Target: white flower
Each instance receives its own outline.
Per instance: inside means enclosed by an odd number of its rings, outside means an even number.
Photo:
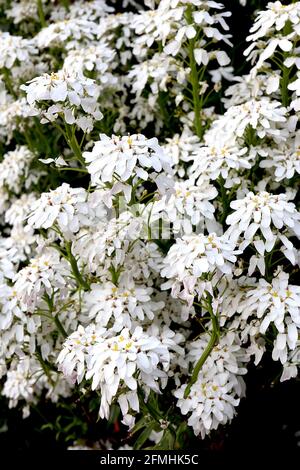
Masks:
[[[19,127],[22,120],[27,118],[30,114],[30,107],[26,101],[24,97],[18,99],[14,101],[11,97],[7,97],[4,102],[0,102],[0,134],[1,140],[6,141],[6,144],[10,142],[13,136],[13,131]]]
[[[24,21],[29,21],[33,19],[38,20],[38,11],[37,4],[35,0],[20,0],[17,2],[11,2],[10,7],[5,12],[8,18],[12,20],[14,24],[18,24]]]
[[[146,283],[151,286],[157,277],[159,279],[159,273],[162,266],[164,257],[156,244],[150,241],[142,240],[137,239],[134,244],[130,247],[130,251],[126,252],[122,263],[123,267],[120,278],[122,281],[122,278],[134,279],[139,283]],[[114,262],[113,257],[108,260]],[[125,249],[126,245],[125,243],[123,247]]]
[[[49,228],[56,224],[64,234],[68,235],[68,234],[77,232],[79,229],[81,224],[89,223],[89,207],[87,203],[87,198],[88,194],[84,188],[71,188],[69,184],[63,183],[61,186],[47,193],[42,193],[39,199],[33,202],[30,213],[28,217],[28,225],[34,228]]]
[[[235,414],[235,410],[244,394],[245,385],[241,375],[247,373],[242,363],[247,360],[240,346],[236,343],[232,334],[228,334],[221,338],[220,343],[212,351],[199,373],[197,381],[193,384],[187,398],[183,397],[187,384],[182,385],[174,394],[178,400],[177,405],[180,409],[183,415],[189,414],[188,425],[192,427],[196,436],[200,433],[202,438],[212,430],[217,429],[220,424],[225,424],[231,420]],[[209,340],[209,335],[203,335],[201,339],[191,344],[191,350],[189,354],[189,359],[195,364],[201,356]]]
[[[0,244],[6,251],[7,264],[10,260],[14,265],[15,269],[17,269],[19,265],[20,261],[27,261],[28,257],[32,254],[33,247],[36,246],[37,241],[34,235],[33,230],[26,230],[22,224],[16,223],[11,229],[9,236],[0,240]],[[5,277],[8,277],[9,272],[7,270],[3,270],[6,271]],[[0,260],[0,265],[2,264]]]
[[[170,171],[171,162],[169,158],[165,155],[160,147],[156,138],[148,139],[141,134],[121,137],[113,136],[111,138],[101,133],[99,141],[95,142],[92,152],[84,152],[83,156],[88,164],[88,170],[91,175],[93,185],[97,185],[101,183],[113,182],[115,173],[124,183],[132,176],[137,176],[145,181],[148,177],[148,170],[159,172],[163,170]]]
[[[19,198],[14,200],[11,204],[9,209],[5,213],[5,222],[13,226],[21,226],[25,224],[25,220],[30,211],[32,204],[36,201],[37,195],[34,193],[23,193]]]
[[[234,78],[235,83],[231,85],[226,89],[224,93],[225,97],[221,99],[224,102],[226,110],[232,106],[239,105],[249,101],[254,98],[260,98],[265,95],[267,86],[269,82],[269,78],[266,82],[266,75],[256,74],[254,77],[253,74],[248,74],[240,77],[239,76]],[[274,76],[272,74],[271,78]]]
[[[200,186],[195,186],[193,180],[186,180],[184,181],[176,181],[174,185],[174,193],[168,199],[165,195],[160,201],[154,203],[154,207],[151,211],[151,216],[154,211],[156,216],[165,217],[165,213],[168,221],[173,224],[172,229],[174,233],[182,232],[188,234],[192,233],[194,225],[199,232],[199,226],[203,227],[208,224],[209,229],[213,228],[215,220],[214,215],[215,208],[210,201],[218,196],[217,189],[207,183]],[[151,217],[151,224],[153,221],[154,217]]]
[[[296,95],[299,96],[300,94],[300,82],[299,73],[298,71],[297,76],[298,78],[294,81],[288,85],[288,89],[289,89],[296,92]]]
[[[256,367],[265,353],[283,368],[281,380],[297,377],[300,361],[300,288],[298,284],[300,223],[297,188],[300,171],[300,146],[298,126],[300,103],[300,2],[272,2],[257,12],[245,53],[251,65],[246,75],[233,76],[230,14],[218,0],[78,0],[63,2],[51,0],[0,0],[0,57],[0,374],[2,393],[10,407],[22,405],[24,418],[43,399],[55,402],[82,392],[88,405],[98,397],[100,418],[109,419],[116,405],[121,411],[118,421],[132,430],[136,417],[142,418],[140,433],[161,448],[183,420],[202,438],[232,419],[246,387],[242,378],[251,359]],[[250,11],[255,1],[238,0]],[[110,442],[100,442],[100,447],[112,447]]]
[[[283,364],[283,371],[280,380],[281,382],[284,381],[297,377],[300,360],[300,341],[297,341],[297,342],[296,346],[294,350],[289,352],[288,355],[287,360],[288,361]]]
[[[92,0],[87,3],[85,0],[77,0],[71,3],[67,11],[63,5],[55,5],[55,8],[51,12],[51,20],[56,23],[58,20],[75,19],[79,18],[81,19],[94,21],[107,16],[109,13],[114,13],[114,8],[108,5],[105,0]]]
[[[70,270],[67,262],[61,259],[58,252],[53,249],[49,249],[38,257],[31,259],[29,264],[18,272],[14,279],[14,289],[17,293],[17,297],[23,309],[32,312],[35,310],[36,306],[42,304],[42,296],[46,293],[51,297],[55,289],[58,289],[59,293],[58,297],[65,297],[67,294],[67,290],[66,286],[67,282],[67,278],[71,276]]]
[[[165,155],[156,138],[148,139],[141,134],[138,134],[121,137],[113,136],[110,138],[104,134],[100,134],[100,140],[96,142],[92,151],[82,153],[88,165],[88,170],[91,175],[91,183],[95,186],[105,186],[112,187],[106,197],[106,204],[111,208],[113,195],[123,192],[128,203],[131,200],[132,188],[131,184],[137,183],[139,179],[144,180],[151,179],[156,183],[159,193],[164,193],[172,187],[172,181],[167,175],[172,173],[171,167],[172,163],[171,158],[167,155]]]
[[[199,178],[198,183],[201,187],[203,182],[209,180],[215,180],[221,177],[225,180],[227,180],[225,186],[230,187],[231,185],[229,176],[233,170],[251,169],[251,162],[252,158],[251,154],[246,156],[248,150],[246,147],[240,148],[236,141],[232,140],[225,140],[225,136],[219,134],[217,140],[213,128],[206,134],[206,138],[209,143],[208,146],[200,147],[191,155],[190,159],[193,163],[189,170],[189,173],[192,178],[196,180]]]
[[[118,80],[111,72],[115,65],[115,58],[116,52],[104,42],[98,43],[83,47],[70,50],[65,58],[63,68],[73,75],[81,74],[85,71],[90,71],[95,70],[98,72],[97,79],[102,89],[106,87],[111,88],[117,85]]]
[[[207,51],[204,49],[200,48],[196,48],[195,50],[194,48],[194,56],[197,63],[199,65],[204,64],[202,65],[207,65],[209,60],[209,56]]]
[[[226,222],[230,226],[225,234],[232,240],[237,242],[242,233],[244,238],[240,242],[240,249],[244,250],[251,242],[261,256],[266,252],[270,252],[273,248],[276,242],[280,240],[284,246],[282,250],[286,257],[295,265],[295,257],[293,245],[281,230],[287,230],[300,238],[300,214],[296,209],[294,204],[288,201],[287,194],[274,195],[264,191],[255,194],[250,191],[245,198],[231,202],[230,206],[235,211],[227,217]]]
[[[136,396],[137,385],[159,391],[159,380],[165,378],[169,366],[170,358],[168,350],[158,339],[143,332],[142,327],[137,327],[132,334],[126,329],[122,330],[120,335],[108,337],[101,329],[99,334],[92,335],[92,342],[85,339],[85,333],[83,329],[66,340],[65,346],[58,359],[60,369],[68,376],[74,377],[74,372],[79,373],[76,380],[81,381],[83,376],[82,362],[86,360],[86,379],[92,379],[92,390],[100,389],[101,395],[100,418],[109,417],[109,407],[118,390],[122,391],[119,398],[123,412],[127,415],[128,403],[134,408],[138,410],[138,402]],[[85,354],[85,360],[81,354]],[[126,393],[135,392],[131,395]],[[120,398],[125,394],[124,399]]]
[[[282,107],[280,102],[264,97],[260,99],[253,99],[239,105],[230,107],[225,114],[215,121],[212,128],[211,133],[216,136],[220,133],[227,134],[228,139],[231,135],[232,138],[243,137],[248,126],[250,126],[257,131],[256,133],[259,138],[264,138],[265,136],[278,138],[284,140],[286,132],[278,128],[280,124],[286,122],[286,109]]]
[[[189,127],[185,126],[183,130],[181,135],[176,134],[171,138],[166,138],[166,143],[162,147],[165,153],[169,155],[172,159],[173,165],[177,165],[190,160],[190,155],[195,151],[196,151],[200,143],[199,138],[191,132]],[[180,176],[186,174],[179,168],[178,172]]]
[[[267,9],[258,12],[255,23],[250,30],[251,34],[247,37],[247,41],[253,41],[244,53],[254,66],[251,71],[252,78],[256,75],[259,70],[266,74],[267,90],[268,94],[278,91],[280,82],[285,79],[281,70],[276,70],[274,74],[270,68],[274,62],[281,68],[277,61],[278,55],[282,55],[282,61],[284,64],[285,68],[290,68],[294,65],[299,66],[298,50],[296,46],[299,35],[299,29],[300,13],[299,2],[293,2],[289,5],[282,5],[280,1],[273,2],[268,2]],[[291,84],[287,84],[289,89]],[[290,104],[293,108],[294,103]]]
[[[300,20],[300,11],[299,2],[291,3],[287,5],[283,5],[279,0],[274,2],[269,2],[266,10],[262,10],[258,12],[255,23],[252,27],[250,31],[252,34],[248,38],[248,40],[256,40],[265,36],[273,32],[282,31],[287,21],[291,21],[292,24],[295,25],[299,24]]]
[[[62,370],[65,376],[71,378],[72,382],[76,381],[79,383],[82,381],[86,371],[86,352],[88,347],[106,338],[106,331],[104,328],[96,327],[93,323],[84,328],[80,324],[77,330],[68,337],[64,344],[64,348],[60,352],[56,361],[60,364],[60,370]]]
[[[222,30],[226,31],[229,29],[225,19],[230,16],[230,12],[210,12],[210,9],[222,10],[223,5],[217,2],[197,1],[195,4],[195,10],[192,15],[192,24],[188,23],[184,15],[185,5],[180,2],[171,2],[168,0],[162,0],[156,9],[141,11],[131,19],[131,27],[135,32],[138,37],[133,51],[136,56],[142,57],[146,55],[148,49],[156,41],[161,42],[164,47],[164,53],[175,56],[178,53],[186,39],[194,38],[197,34],[196,27],[199,26],[203,32],[205,42],[210,40],[223,41],[230,45],[229,39],[230,35],[224,34]]]
[[[12,327],[13,320],[17,317],[23,319],[22,314],[19,303],[17,297],[17,293],[14,288],[10,286],[6,283],[0,282],[0,303],[1,307],[0,322],[0,330],[6,330]]]
[[[7,372],[7,377],[3,389],[2,394],[8,398],[9,398],[9,407],[11,408],[15,406],[19,400],[25,400],[30,403],[34,401],[34,386],[36,382],[36,377],[32,373],[30,369],[30,364],[27,358],[21,359],[14,371],[13,368]]]
[[[186,76],[185,71],[177,63],[175,59],[164,54],[155,54],[151,59],[143,62],[132,67],[128,75],[128,79],[132,85],[132,91],[138,96],[140,96],[144,89],[148,82],[153,95],[158,95],[159,91],[168,91],[171,87],[171,90],[177,82],[183,82]]]
[[[22,183],[23,183],[22,179],[27,177],[28,170],[31,163],[34,158],[34,154],[25,146],[18,146],[15,150],[7,152],[4,156],[0,164],[0,186],[4,186],[8,188],[8,189],[17,193],[21,192]]]
[[[85,132],[93,130],[93,120],[100,120],[102,117],[97,101],[99,94],[99,88],[95,81],[86,77],[81,73],[69,73],[69,71],[63,69],[55,73],[42,75],[33,79],[26,85],[19,87],[26,92],[28,104],[32,106],[34,114],[40,114],[42,118],[40,122],[45,123],[53,121],[60,115],[64,116],[65,121],[69,124],[76,124]],[[52,101],[54,104],[50,105]]]
[[[93,320],[97,325],[106,327],[111,324],[111,331],[119,332],[125,327],[130,329],[135,319],[141,323],[146,318],[153,320],[155,313],[164,307],[164,303],[151,300],[151,296],[153,292],[152,288],[141,285],[136,285],[132,282],[117,287],[111,282],[98,285],[92,283],[91,289],[84,297],[84,307],[87,311],[89,319]]]
[[[171,247],[165,259],[161,275],[171,280],[162,285],[163,290],[172,287],[172,296],[186,299],[191,306],[195,295],[201,297],[208,284],[206,281],[201,279],[202,275],[207,273],[214,274],[215,272],[225,274],[230,274],[232,270],[232,265],[236,260],[235,244],[232,243],[224,237],[217,237],[213,232],[207,236],[202,234],[196,235],[185,235],[181,239],[177,239],[175,244]]]
[[[17,62],[26,62],[32,60],[32,56],[37,53],[37,49],[36,49],[32,40],[25,39],[20,36],[15,36],[11,35],[7,32],[0,31],[0,69],[4,68],[11,69],[13,65]]]
[[[269,94],[271,94],[275,92],[279,89],[280,83],[280,76],[279,76],[276,74],[274,74],[269,77],[267,81],[266,93]]]
[[[84,41],[86,42],[90,40],[96,39],[98,31],[97,23],[78,17],[67,20],[59,21],[50,24],[39,32],[35,37],[35,42],[40,50],[41,49],[58,46],[59,47],[65,45],[68,40],[75,41]]]
[[[112,260],[115,268],[117,268],[124,263],[125,255],[129,243],[134,240],[138,240],[141,236],[141,220],[132,213],[128,211],[122,212],[119,218],[113,218],[107,222],[105,211],[99,216],[103,221],[88,229],[83,229],[79,231],[73,242],[72,250],[74,254],[79,256],[82,261],[86,263],[90,272],[95,272],[99,275],[103,273],[103,264],[107,258]]]
[[[292,39],[290,35],[287,40],[287,37],[279,38],[273,38],[267,41],[264,45],[265,46],[262,51],[256,64],[254,69],[251,69],[253,73],[260,69],[264,65],[266,60],[270,58],[274,53],[276,51],[277,47],[283,51],[287,52],[291,51],[293,47],[293,43],[288,39]],[[256,58],[257,52],[254,48],[257,43],[253,43],[244,53],[244,55],[249,55],[248,59],[252,58],[252,62]],[[248,39],[252,38],[250,35]]]
[[[300,287],[298,286],[289,284],[289,275],[281,270],[278,275],[269,284],[265,279],[260,279],[258,284],[255,288],[248,290],[244,301],[239,304],[238,311],[242,314],[242,319],[246,320],[254,314],[260,321],[259,333],[265,334],[272,322],[278,332],[274,344],[272,356],[274,360],[280,359],[283,365],[287,360],[288,351],[295,349],[298,340],[300,324]]]
[[[298,131],[295,136],[291,135],[290,138],[273,148],[269,147],[265,149],[267,153],[267,157],[263,159],[260,163],[260,168],[270,168],[274,169],[275,179],[277,181],[281,181],[285,178],[289,179],[293,178],[295,174],[300,174],[300,134]]]
[[[4,278],[12,279],[14,277],[15,273],[15,268],[13,262],[15,256],[17,251],[15,247],[7,247],[6,242],[7,238],[0,238],[0,282]]]

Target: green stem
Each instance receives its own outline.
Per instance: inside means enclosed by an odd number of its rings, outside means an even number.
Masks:
[[[66,242],[66,246],[67,256],[71,266],[72,272],[79,286],[83,288],[85,290],[89,290],[89,285],[83,278],[79,270],[76,259],[72,253],[71,248],[71,242]]]
[[[30,135],[25,126],[24,125],[23,134],[24,135],[28,148],[33,152],[35,152],[35,146],[31,139]]]
[[[70,3],[69,0],[62,0],[62,3],[64,7],[68,12],[69,10]]]
[[[190,392],[192,385],[197,381],[198,377],[200,371],[210,354],[216,344],[218,340],[219,334],[219,325],[218,320],[216,315],[214,315],[211,303],[212,298],[209,296],[206,307],[210,315],[212,323],[212,330],[210,339],[200,358],[199,359],[194,368],[192,375],[184,393],[184,397],[187,398]]]
[[[289,52],[283,52],[282,55],[282,76],[280,80],[280,87],[282,102],[283,106],[286,107],[288,106],[290,102],[290,98],[288,90],[289,81],[290,79],[290,75],[292,68],[289,68],[284,65],[284,60],[292,54]],[[287,21],[283,29],[283,35],[285,36],[289,35],[292,31],[293,29],[291,24],[290,21]],[[294,46],[295,48],[295,43]]]
[[[168,129],[170,129],[170,121],[171,117],[170,113],[169,113],[166,105],[167,101],[167,96],[169,95],[165,92],[163,92],[159,91],[158,96],[158,103],[160,111],[163,121]]]
[[[108,269],[110,272],[112,277],[112,281],[115,286],[119,285],[118,284],[118,282],[121,272],[121,270],[116,270],[114,266],[113,265]]]
[[[42,130],[42,126],[38,119],[35,117],[34,116],[33,120],[35,124],[34,131],[36,131],[38,134],[45,150],[45,154],[47,155],[51,155],[51,147],[48,140]]]
[[[66,132],[65,134],[67,137],[67,142],[71,149],[74,153],[77,159],[84,165],[85,165],[85,161],[82,155],[81,149],[76,137],[75,132],[75,128],[72,126],[67,125],[69,124],[65,124],[65,128]]]
[[[188,39],[188,49],[189,65],[191,70],[190,75],[190,81],[192,86],[192,90],[194,113],[194,127],[196,135],[201,139],[203,134],[203,132],[200,113],[201,113],[201,105],[200,94],[199,79],[197,67],[197,64],[195,60],[194,53],[196,38]],[[193,24],[192,8],[191,5],[188,5],[185,15],[188,24]]]
[[[282,73],[282,77],[280,80],[280,86],[282,103],[284,107],[287,107],[289,104],[290,100],[288,90],[290,72],[290,68],[289,68],[285,66],[284,65]]]
[[[4,79],[6,87],[11,95],[15,98],[17,98],[17,95],[14,90],[12,83],[12,81],[10,73],[4,66],[1,70],[2,74],[4,75]]]
[[[87,170],[83,168],[69,167],[60,167],[56,168],[57,170],[58,171],[74,171],[83,173],[87,174],[88,172]]]
[[[43,28],[47,26],[44,13],[43,8],[42,0],[37,0],[37,4],[38,12],[40,23],[42,27]]]
[[[68,335],[66,331],[63,326],[58,317],[58,314],[54,316],[54,321],[56,326],[58,330],[64,338],[68,337]]]
[[[53,385],[53,381],[51,377],[51,369],[44,359],[43,360],[42,355],[39,348],[36,349],[35,355],[37,359],[41,366],[44,373],[47,377],[52,386]]]

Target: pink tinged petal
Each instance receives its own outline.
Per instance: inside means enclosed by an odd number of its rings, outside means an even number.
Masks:
[[[280,382],[282,382],[286,380],[289,380],[296,377],[298,372],[297,366],[293,366],[285,365],[284,366],[283,372],[280,379]]]

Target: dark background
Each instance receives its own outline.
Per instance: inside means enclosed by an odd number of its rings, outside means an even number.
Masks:
[[[260,366],[251,368],[246,378],[247,388],[247,397],[241,401],[237,416],[230,425],[221,428],[204,441],[191,439],[191,447],[196,447],[206,453],[214,455],[226,452],[236,457],[241,456],[245,458],[239,462],[243,465],[255,452],[259,463],[261,454],[275,458],[287,457],[286,464],[291,454],[300,450],[300,416],[299,408],[300,390],[300,380],[294,380],[282,383],[278,381],[281,366],[266,358]],[[92,442],[105,436],[112,437],[119,443],[126,436],[125,432],[114,425],[107,425],[100,421],[85,419],[83,409],[82,420],[78,419],[78,405],[75,401],[66,401],[61,408],[44,400],[37,409],[32,409],[30,417],[23,420],[18,409],[8,410],[6,401],[1,397],[0,402],[0,451],[5,452],[25,451],[44,452],[49,456],[52,450],[58,451],[66,448],[65,439],[71,443],[73,438],[86,438]],[[247,69],[243,56],[246,37],[253,20],[253,6],[250,0],[247,7],[240,7],[238,0],[222,2],[233,14],[230,23],[235,45],[230,53],[237,74],[246,73]],[[96,418],[99,399],[96,398],[92,414]],[[255,1],[263,8],[267,1]],[[60,415],[65,415],[65,419],[61,422]]]

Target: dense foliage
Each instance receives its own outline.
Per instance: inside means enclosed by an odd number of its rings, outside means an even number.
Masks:
[[[90,1],[0,0],[0,367],[2,399],[11,408],[21,409],[25,420],[33,410],[43,416],[45,405],[55,411],[45,419],[44,432],[55,432],[57,439],[75,447],[84,443],[97,448],[134,448],[179,449],[203,439],[230,423],[247,391],[247,372],[264,367],[273,382],[297,378],[300,355],[300,311],[299,258],[300,218],[298,192],[300,169],[300,136],[297,123],[300,106],[300,2],[227,1],[223,3],[199,0]],[[243,32],[239,20],[249,29]]]

